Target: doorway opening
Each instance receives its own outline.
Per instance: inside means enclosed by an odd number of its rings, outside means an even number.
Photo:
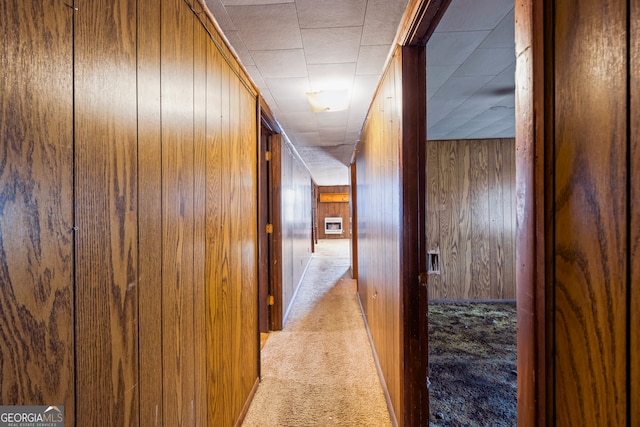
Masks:
[[[429,390],[430,422],[434,425],[515,425],[518,419],[516,354],[515,179],[515,59],[514,2],[497,3],[491,10],[459,0],[452,0],[439,24],[427,43],[427,122],[426,162],[428,283],[429,301]]]

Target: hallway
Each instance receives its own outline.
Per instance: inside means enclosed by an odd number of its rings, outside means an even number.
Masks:
[[[283,331],[271,332],[261,353],[262,363],[261,382],[242,426],[312,426],[319,425],[382,426],[391,424],[356,294],[356,281],[349,277],[349,239],[326,239],[318,242]]]

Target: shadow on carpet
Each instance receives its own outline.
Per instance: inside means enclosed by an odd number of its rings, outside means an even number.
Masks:
[[[431,303],[429,307],[429,333],[430,425],[436,426],[517,426],[516,326],[516,304],[505,303]]]

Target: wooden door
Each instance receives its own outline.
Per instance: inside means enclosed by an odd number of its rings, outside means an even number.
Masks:
[[[269,163],[267,160],[267,154],[270,149],[270,142],[271,134],[263,122],[261,126],[260,137],[260,152],[258,162],[259,177],[258,188],[258,231],[258,272],[259,294],[258,298],[259,316],[259,326],[261,334],[269,331],[269,311],[270,279],[271,275],[270,250],[270,236],[267,232],[267,225],[270,224],[270,184]]]

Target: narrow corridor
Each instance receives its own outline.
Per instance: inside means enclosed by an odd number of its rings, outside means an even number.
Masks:
[[[295,299],[288,319],[282,331],[271,333],[262,351],[262,379],[244,422],[243,426],[326,426],[331,425],[354,426],[387,426],[391,423],[356,294],[356,281],[351,278],[349,271],[349,239],[330,239],[319,241]]]

